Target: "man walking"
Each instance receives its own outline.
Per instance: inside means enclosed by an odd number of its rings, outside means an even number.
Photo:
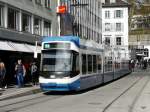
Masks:
[[[19,59],[16,66],[15,67],[16,74],[17,82],[19,88],[24,86],[24,78],[26,71],[24,65],[23,66],[22,61],[23,60]]]
[[[37,83],[37,67],[34,61],[31,66],[31,73],[32,81],[32,85],[36,85]]]

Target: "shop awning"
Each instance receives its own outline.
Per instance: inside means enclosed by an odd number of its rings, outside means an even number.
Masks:
[[[33,51],[27,48],[24,44],[20,43],[8,42],[9,45],[17,51],[22,52],[29,52],[30,53],[31,52],[32,54]]]
[[[13,51],[17,51],[7,43],[9,42],[8,41],[0,41],[0,50]]]
[[[24,43],[17,43],[9,41],[0,41],[0,50],[15,51],[22,52],[35,53],[33,52],[41,53],[41,47],[39,46],[36,47],[36,46]]]
[[[27,44],[24,45],[29,49],[33,51],[32,52],[42,53],[41,52],[41,46],[35,46]]]

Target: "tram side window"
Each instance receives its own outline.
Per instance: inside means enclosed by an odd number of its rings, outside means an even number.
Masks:
[[[73,57],[73,72],[76,72],[76,74],[79,74],[80,70],[79,72],[79,55],[78,54],[74,54]]]
[[[83,54],[82,57],[82,74],[86,74],[87,70],[87,66],[86,68],[87,64],[86,61],[87,63],[87,59],[86,54]]]
[[[88,73],[92,73],[92,65],[93,67],[92,62],[92,55],[88,55]]]
[[[105,67],[104,65],[105,69],[105,72],[109,72],[112,71],[112,61],[110,57],[105,57]]]
[[[98,69],[98,73],[100,73],[102,68],[101,65],[102,63],[101,56],[97,56],[97,63]]]
[[[112,71],[113,70],[112,67],[112,60],[109,60],[108,63],[108,71]]]
[[[120,69],[120,63],[119,62],[115,62],[115,69],[118,70]]]
[[[97,71],[97,66],[96,59],[96,55],[93,55],[93,73],[96,73]]]

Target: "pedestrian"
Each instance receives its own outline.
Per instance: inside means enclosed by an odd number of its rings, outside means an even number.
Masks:
[[[24,79],[26,72],[26,70],[23,64],[22,65],[22,60],[20,59],[19,58],[15,67],[16,74],[17,82],[19,88],[24,86]]]
[[[147,60],[144,60],[143,67],[143,69],[147,69]]]
[[[24,82],[28,83],[29,82],[31,81],[31,77],[30,73],[32,73],[30,71],[31,65],[28,59],[24,60],[24,63],[23,64],[26,70],[26,74]]]
[[[148,61],[148,65],[150,66],[150,58]]]
[[[4,78],[6,73],[6,70],[4,62],[0,61],[0,89],[2,89],[3,85]]]
[[[133,60],[131,60],[131,67],[133,73],[134,71],[135,65],[135,61]]]
[[[31,66],[31,75],[32,81],[32,85],[36,85],[37,83],[37,67],[35,62],[33,62]]]

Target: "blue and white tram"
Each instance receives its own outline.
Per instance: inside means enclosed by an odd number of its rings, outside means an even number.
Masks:
[[[76,90],[76,91],[92,87],[115,79],[116,78],[120,77],[121,75],[116,76],[114,67],[115,68],[113,63],[117,63],[118,64],[117,62],[113,62],[111,61],[108,67],[112,67],[108,73],[107,70],[107,66],[102,66],[107,64],[104,60],[105,57],[103,47],[93,41],[88,41],[82,40],[75,36],[57,36],[55,37],[46,37],[43,39],[42,46],[41,62],[41,66],[40,70],[41,72],[39,80],[41,89],[45,91],[67,91]],[[123,76],[125,73],[121,72],[121,69],[117,70],[116,68],[117,72],[120,71],[120,72]],[[118,65],[114,65],[117,67],[121,65],[121,61]]]

